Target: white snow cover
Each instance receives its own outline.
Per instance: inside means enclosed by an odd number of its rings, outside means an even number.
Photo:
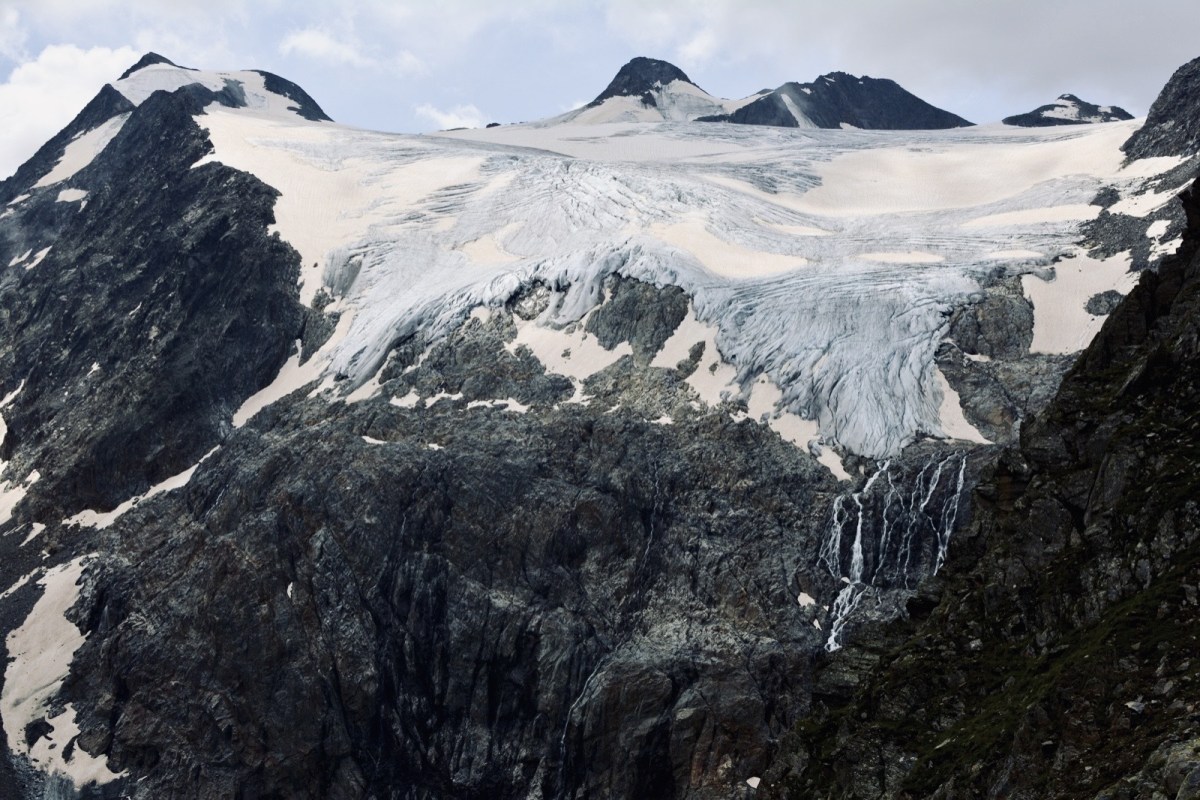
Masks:
[[[351,391],[375,377],[393,342],[421,329],[435,338],[462,323],[477,306],[496,308],[534,279],[558,290],[551,308],[533,323],[518,322],[518,338],[551,370],[580,381],[617,359],[574,326],[603,299],[603,282],[612,273],[684,288],[692,297],[695,322],[706,328],[699,339],[682,334],[678,347],[711,337],[702,366],[689,380],[706,404],[746,392],[761,374],[780,390],[779,410],[813,428],[814,448],[886,458],[920,435],[976,437],[960,424],[932,360],[951,311],[980,298],[980,280],[998,269],[1030,273],[1071,248],[1098,188],[1111,184],[1127,195],[1167,164],[1137,162],[1125,169],[1119,147],[1138,123],[1020,130],[998,125],[943,131],[832,131],[680,123],[528,125],[420,136],[393,135],[311,123],[273,108],[233,109],[213,105],[197,118],[215,144],[212,159],[250,172],[281,191],[274,228],[302,254],[304,301],[322,287],[337,297],[344,327],[307,365],[289,364],[266,403],[317,376],[348,375]],[[1076,291],[1036,311],[1040,347],[1067,347],[1065,340],[1047,343],[1045,331],[1084,325],[1069,346],[1083,346],[1095,328],[1080,306],[1088,297]],[[1078,279],[1106,289],[1125,286],[1124,264],[1106,263]]]
[[[736,100],[726,100],[711,95],[693,84],[680,80],[675,80],[665,85],[657,84],[650,93],[655,100],[655,105],[646,105],[641,97],[623,96],[608,98],[596,106],[585,106],[534,125],[556,125],[560,124],[587,125],[636,122],[689,121],[700,117],[728,114],[760,98],[758,94]]]
[[[249,71],[217,72],[186,69],[162,63],[147,66],[112,84],[124,96],[135,105],[140,105],[153,93],[160,90],[170,92],[192,84],[198,84],[213,91],[220,91],[231,85],[243,95],[247,109],[295,119],[302,119],[287,109],[296,106],[296,102],[284,96],[268,91],[265,86],[265,79],[259,72]]]
[[[1037,353],[1068,354],[1084,349],[1100,328],[1105,317],[1088,314],[1085,306],[1091,296],[1109,290],[1115,290],[1126,295],[1138,281],[1138,274],[1129,271],[1131,260],[1128,252],[1100,262],[1078,251],[1075,257],[1055,263],[1050,281],[1032,274],[1022,276],[1023,287],[1034,308],[1034,335],[1030,350]]]
[[[51,250],[53,246],[49,246],[36,253],[32,261],[27,264],[25,268],[31,270],[37,266],[44,260]]]
[[[61,190],[56,198],[56,202],[75,202],[82,201],[87,197],[88,192],[83,190],[70,188]]]
[[[90,164],[108,145],[116,136],[130,115],[124,114],[113,118],[93,129],[78,136],[67,145],[63,155],[54,167],[35,184],[34,188],[46,187],[70,178]]]
[[[10,751],[28,758],[41,772],[66,774],[78,789],[89,783],[108,783],[120,776],[108,770],[106,759],[92,756],[75,745],[66,756],[67,746],[79,733],[73,707],[68,703],[53,713],[52,701],[69,672],[72,657],[86,639],[65,615],[79,597],[78,583],[83,573],[85,556],[48,571],[37,583],[46,589],[22,625],[7,636],[6,645],[10,661],[6,669],[3,690],[0,694],[0,710]],[[52,728],[51,733],[28,745],[24,735],[26,725],[44,718]]]

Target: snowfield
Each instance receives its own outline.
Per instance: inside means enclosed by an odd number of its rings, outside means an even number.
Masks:
[[[1090,202],[1104,185],[1127,193],[1178,162],[1159,158],[1123,168],[1119,147],[1140,123],[1029,130],[1000,126],[914,132],[795,129],[680,122],[604,122],[576,113],[569,124],[536,124],[418,136],[377,133],[300,119],[281,101],[262,99],[261,79],[246,91],[258,100],[239,110],[214,104],[196,118],[216,147],[196,168],[214,160],[252,173],[280,191],[276,230],[302,254],[302,300],[324,289],[336,298],[344,325],[300,375],[291,366],[264,398],[272,401],[306,381],[343,373],[354,390],[372,380],[395,341],[418,330],[442,334],[480,307],[496,308],[535,279],[555,288],[557,301],[519,340],[537,352],[559,346],[554,332],[582,318],[603,299],[603,281],[613,273],[682,288],[691,295],[696,320],[712,337],[730,377],[720,387],[696,386],[705,403],[749,395],[762,375],[778,389],[773,409],[810,423],[816,448],[823,444],[879,459],[893,455],[919,435],[983,441],[966,420],[932,359],[954,309],[980,299],[981,281],[997,274],[1021,275],[1035,307],[1035,351],[1070,352],[1083,347],[1100,324],[1082,308],[1096,292],[1131,287],[1127,255],[1099,263],[1081,257],[1052,268],[1054,257],[1075,254],[1080,225],[1100,210]],[[585,366],[546,355],[546,367],[578,378]],[[169,82],[165,68],[150,68],[144,81]],[[582,360],[599,365],[620,356],[613,353]]]

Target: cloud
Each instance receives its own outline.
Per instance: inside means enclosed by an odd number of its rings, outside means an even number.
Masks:
[[[679,58],[685,65],[701,64],[711,59],[720,47],[720,43],[715,33],[707,28],[700,31],[678,48]]]
[[[29,35],[21,24],[20,13],[14,8],[2,8],[0,12],[0,56],[15,61],[23,60],[26,42]]]
[[[53,45],[43,49],[37,58],[15,68],[5,83],[0,84],[0,129],[4,134],[0,139],[0,176],[8,176],[50,138],[69,123],[108,81],[114,80],[139,57],[139,52],[127,47],[113,49],[98,47],[85,50],[72,45]]]
[[[279,52],[285,56],[297,55],[340,66],[371,69],[384,69],[398,75],[414,74],[424,72],[425,66],[422,61],[409,51],[402,50],[392,57],[384,60],[371,57],[364,52],[364,47],[352,39],[343,41],[318,28],[311,27],[289,33],[279,44]]]
[[[361,53],[360,48],[348,43],[335,39],[324,31],[313,28],[290,32],[280,43],[279,50],[282,55],[290,55],[294,53],[330,63],[360,67],[374,67],[376,62]]]
[[[446,111],[441,110],[429,104],[424,104],[416,107],[415,111],[418,116],[434,122],[440,129],[463,128],[476,128],[483,127],[487,122],[487,117],[475,105],[460,105]]]

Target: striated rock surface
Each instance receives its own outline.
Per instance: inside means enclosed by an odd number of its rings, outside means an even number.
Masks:
[[[1200,151],[1200,57],[1180,67],[1172,76],[1151,107],[1144,125],[1130,137],[1122,148],[1130,158],[1178,156],[1191,156]]]

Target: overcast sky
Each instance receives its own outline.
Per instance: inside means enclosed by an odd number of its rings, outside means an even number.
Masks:
[[[1119,105],[1141,117],[1176,67],[1200,55],[1200,2],[1193,0],[717,0],[121,0],[0,0],[0,177],[5,176],[72,118],[95,93],[150,49],[182,65],[219,70],[261,68],[301,84],[339,122],[372,129],[410,131],[550,117],[595,97],[628,58],[643,55],[671,60],[711,94],[735,98],[791,80],[806,81],[833,70],[893,79],[926,101],[980,123],[1032,109],[1068,91],[1095,103]]]

